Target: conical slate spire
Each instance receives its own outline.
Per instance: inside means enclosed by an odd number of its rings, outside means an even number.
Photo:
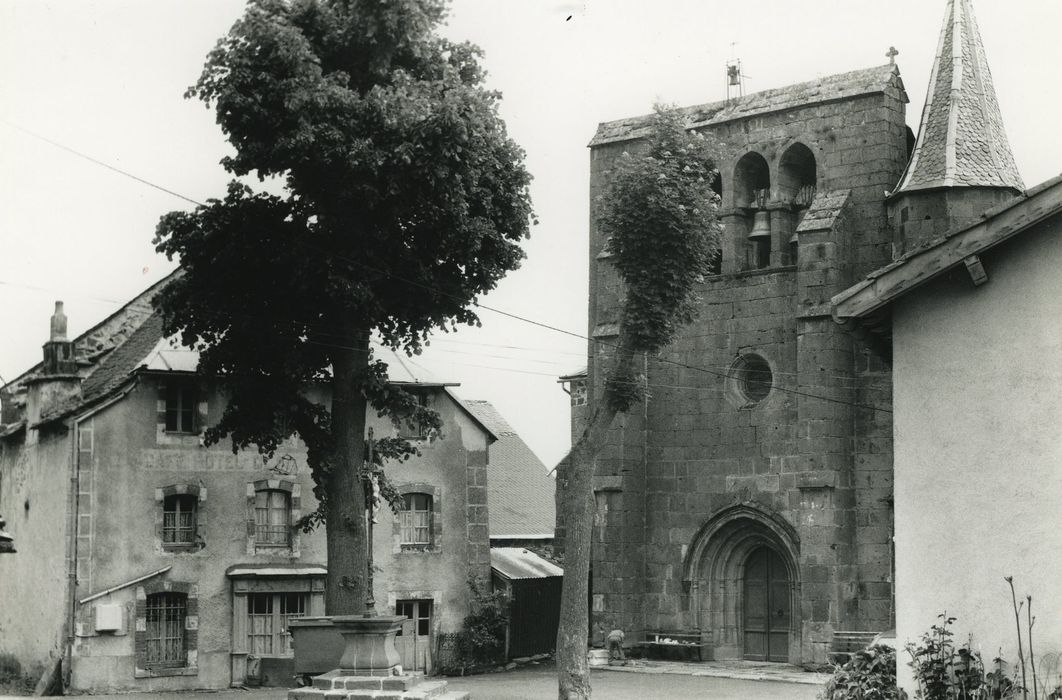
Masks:
[[[948,0],[947,7],[916,143],[910,160],[896,191],[900,192],[942,187],[1001,187],[1024,191],[1024,185],[1009,147],[982,42],[970,0]]]

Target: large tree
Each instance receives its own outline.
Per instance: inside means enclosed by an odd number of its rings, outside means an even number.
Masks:
[[[594,464],[616,415],[625,412],[645,397],[646,378],[639,375],[639,356],[655,353],[670,343],[682,327],[694,319],[697,306],[697,285],[718,253],[719,225],[716,215],[719,201],[711,186],[717,176],[718,147],[704,135],[686,130],[684,115],[679,111],[657,105],[647,137],[619,159],[599,202],[598,221],[625,289],[616,344],[605,348],[608,358],[594,369],[605,379],[602,395],[594,400],[586,426],[570,452],[569,460],[558,470],[559,516],[565,521],[563,588],[557,646],[559,697],[563,700],[590,698],[589,672],[586,655],[588,578],[594,504],[593,483]]]
[[[435,33],[446,12],[445,0],[252,0],[241,18],[210,53],[200,79],[186,94],[212,106],[234,152],[222,164],[234,176],[254,175],[273,181],[272,195],[233,181],[226,195],[188,212],[170,212],[160,220],[155,239],[158,251],[179,259],[184,272],[155,299],[168,333],[180,333],[184,343],[201,349],[200,372],[221,379],[229,398],[224,414],[206,434],[211,443],[230,436],[234,450],[254,445],[268,456],[282,440],[296,433],[306,444],[320,508],[313,521],[327,523],[326,609],[331,614],[359,614],[366,601],[365,439],[366,405],[393,418],[437,425],[439,418],[408,393],[388,383],[386,366],[373,355],[369,339],[375,334],[393,348],[417,353],[432,331],[479,323],[470,305],[519,264],[532,216],[522,150],[509,138],[497,111],[499,94],[485,89],[476,46],[445,40]],[[391,437],[376,444],[376,453],[399,458],[414,450],[408,443]],[[312,386],[330,387],[323,397]]]

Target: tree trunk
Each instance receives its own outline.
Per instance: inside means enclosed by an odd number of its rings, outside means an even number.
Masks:
[[[566,528],[563,559],[564,571],[556,656],[558,669],[558,700],[587,700],[591,695],[587,650],[588,628],[588,584],[593,520],[595,507],[593,485],[595,458],[602,448],[617,411],[611,407],[607,392],[594,407],[589,421],[571,452],[568,463],[558,473],[559,506]],[[622,334],[613,369],[621,376],[633,367],[633,353]]]
[[[334,354],[333,365],[331,418],[335,449],[333,467],[328,478],[325,514],[328,570],[325,589],[325,605],[327,615],[364,614],[368,597],[367,582],[368,543],[364,517],[365,495],[361,474],[363,466],[366,412],[366,400],[359,387],[361,375],[368,363],[369,332],[347,328],[341,344],[354,350]]]

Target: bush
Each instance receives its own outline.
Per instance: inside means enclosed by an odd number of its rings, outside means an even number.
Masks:
[[[924,633],[919,644],[908,643],[906,649],[913,659],[908,665],[912,668],[919,688],[915,695],[917,700],[1006,700],[1021,697],[1021,688],[1006,673],[1002,659],[994,659],[995,670],[986,673],[980,654],[971,650],[972,644],[957,648],[952,640],[953,634],[950,628],[956,618],[941,614],[941,623],[932,626],[929,632]]]
[[[14,655],[9,653],[0,653],[0,695],[32,695],[36,685],[36,678],[30,673],[24,673],[20,663]]]
[[[907,696],[897,688],[896,673],[896,650],[886,645],[876,645],[854,653],[846,664],[837,668],[819,696],[820,700],[902,700]]]
[[[462,629],[456,635],[455,653],[453,657],[446,660],[441,672],[463,674],[476,667],[489,666],[504,662],[506,629],[509,617],[509,602],[504,593],[491,592],[486,589],[486,584],[470,577],[468,584],[471,590],[471,604],[472,612],[463,619]]]

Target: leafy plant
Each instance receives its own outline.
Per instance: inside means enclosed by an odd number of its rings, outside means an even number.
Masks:
[[[25,672],[17,658],[12,653],[0,653],[0,695],[32,695],[36,685],[36,678],[40,675],[39,671],[36,675],[30,672]]]
[[[914,698],[921,700],[1005,700],[1018,697],[1021,689],[1006,673],[1004,661],[999,657],[994,660],[994,670],[986,673],[980,654],[971,650],[972,644],[957,648],[953,640],[954,634],[951,628],[956,618],[947,616],[945,612],[937,617],[942,621],[932,626],[930,630],[922,635],[920,644],[908,643],[906,649],[913,659],[908,665],[913,669],[918,688]]]
[[[880,644],[855,652],[844,665],[837,668],[819,696],[820,700],[905,700],[906,694],[897,687],[896,674],[896,650],[889,646]]]
[[[455,668],[443,669],[444,672],[457,671],[463,673],[467,668],[504,662],[506,628],[509,620],[509,599],[504,593],[487,590],[485,583],[474,577],[470,577],[468,583],[471,593],[471,612],[463,620],[462,628],[458,633],[456,648],[457,656],[448,663]]]

